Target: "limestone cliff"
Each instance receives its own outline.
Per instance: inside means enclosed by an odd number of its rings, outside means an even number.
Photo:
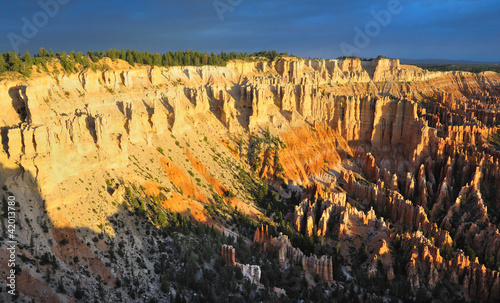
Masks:
[[[22,251],[33,258],[52,252],[68,272],[76,272],[79,266],[87,266],[96,277],[88,278],[84,283],[88,290],[101,279],[110,285],[125,276],[147,282],[144,288],[156,290],[161,286],[147,274],[155,271],[154,260],[146,260],[130,267],[126,256],[110,260],[113,251],[99,235],[111,242],[120,228],[130,228],[127,241],[130,255],[157,250],[157,242],[144,240],[143,230],[127,220],[123,227],[110,221],[128,205],[142,215],[157,207],[182,214],[236,236],[228,213],[246,214],[252,220],[258,220],[264,211],[251,196],[262,179],[273,185],[283,201],[296,195],[301,197],[290,214],[283,214],[297,233],[324,241],[325,246],[340,243],[338,253],[347,264],[334,264],[331,255],[306,255],[285,236],[271,237],[267,230],[258,229],[253,239],[268,251],[275,251],[279,264],[294,263],[328,283],[333,283],[333,269],[352,265],[356,258],[351,250],[366,257],[360,265],[369,280],[384,276],[393,283],[399,283],[402,274],[394,263],[396,253],[407,257],[405,279],[415,292],[423,285],[430,293],[445,277],[459,287],[467,299],[495,302],[499,298],[500,286],[496,264],[500,261],[500,236],[498,231],[500,199],[500,154],[487,138],[499,131],[500,77],[497,73],[431,72],[402,64],[396,59],[358,60],[310,60],[295,58],[282,58],[273,61],[231,62],[221,67],[172,67],[130,66],[122,61],[105,71],[86,69],[78,73],[68,73],[58,70],[36,73],[31,78],[3,76],[0,80],[0,132],[2,140],[0,151],[0,182],[22,201],[20,242],[27,244],[43,234],[36,249]],[[242,271],[258,284],[261,270],[256,267],[241,265]],[[227,263],[236,267],[234,250],[226,246],[220,252]],[[23,266],[24,279],[40,280],[36,271]],[[147,218],[159,227],[165,219],[159,215]],[[31,294],[28,281],[22,291],[30,298],[39,298],[39,294]],[[464,254],[477,255],[477,260],[469,260]],[[47,296],[54,297],[48,284]],[[47,233],[47,225],[57,229]],[[439,254],[446,249],[446,259]]]

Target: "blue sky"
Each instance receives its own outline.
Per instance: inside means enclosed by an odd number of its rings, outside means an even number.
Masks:
[[[56,51],[69,51],[104,50],[110,48],[127,48],[153,52],[163,52],[189,49],[203,51],[233,51],[250,52],[273,49],[305,57],[335,58],[339,56],[352,54],[364,57],[374,57],[380,54],[391,57],[420,59],[425,58],[459,59],[500,62],[500,1],[496,0],[369,0],[349,1],[277,0],[189,0],[185,1],[153,0],[134,1],[125,0],[4,0],[0,16],[0,52],[16,50],[22,53],[27,50],[35,54],[41,46]],[[55,2],[58,11],[49,17],[40,4],[50,4],[52,10]]]

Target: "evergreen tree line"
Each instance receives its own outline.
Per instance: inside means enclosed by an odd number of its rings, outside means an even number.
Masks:
[[[382,55],[378,55],[376,58],[368,58],[353,56],[343,56],[337,57],[337,60],[355,59],[358,59],[362,61],[371,61],[381,59],[391,59],[387,57]]]
[[[255,58],[263,57],[272,60],[284,56],[288,56],[288,53],[279,53],[275,51],[263,51],[251,54],[231,52],[227,53],[223,51],[219,53],[204,53],[190,50],[174,52],[170,51],[165,54],[144,52],[129,49],[125,50],[109,49],[105,51],[89,51],[85,54],[82,52],[71,51],[68,55],[65,51],[54,53],[52,50],[48,51],[44,48],[40,48],[38,53],[32,57],[28,50],[22,55],[14,52],[0,53],[0,73],[8,71],[18,72],[26,76],[30,76],[31,65],[40,65],[47,71],[46,61],[57,58],[66,72],[78,72],[77,64],[84,68],[92,67],[92,63],[96,63],[100,60],[106,57],[113,60],[120,59],[126,61],[131,65],[139,64],[159,66],[201,66],[205,65],[220,66],[224,66],[229,60],[251,60]]]
[[[500,64],[414,64],[417,66],[430,71],[463,71],[467,72],[478,73],[488,71],[492,71],[500,74]]]

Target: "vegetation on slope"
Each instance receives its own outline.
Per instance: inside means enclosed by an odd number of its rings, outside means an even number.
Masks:
[[[500,150],[500,133],[498,132],[490,135],[487,139],[487,141],[490,147],[496,150]]]
[[[379,59],[389,59],[388,57],[381,55],[380,55],[375,58],[366,58],[354,56],[341,56],[337,58],[338,60],[353,59],[358,59],[362,61],[371,61]]]
[[[421,68],[426,69],[430,71],[463,71],[467,72],[478,73],[487,71],[491,71],[495,72],[500,73],[500,64],[414,64]]]
[[[41,47],[38,54],[33,57],[27,50],[23,56],[14,52],[0,53],[0,74],[7,71],[22,73],[26,77],[30,76],[32,66],[42,67],[44,70],[48,70],[47,63],[54,59],[58,59],[66,72],[77,72],[86,68],[97,68],[96,63],[103,58],[109,58],[112,60],[120,59],[126,61],[131,65],[142,64],[156,66],[202,66],[206,65],[223,66],[230,60],[252,60],[260,58],[265,58],[271,60],[284,56],[288,56],[288,53],[279,53],[275,51],[263,51],[251,54],[231,52],[227,53],[223,51],[219,53],[204,53],[190,50],[173,52],[171,51],[163,54],[157,53],[141,52],[136,50],[123,50],[109,49],[105,51],[89,51],[85,54],[81,52],[71,51],[68,55],[65,51],[54,53],[52,50],[48,51]]]

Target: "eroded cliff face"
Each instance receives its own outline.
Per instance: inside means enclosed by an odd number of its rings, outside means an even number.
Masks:
[[[389,59],[362,61],[356,59],[336,60],[308,60],[288,58],[266,62],[230,62],[226,67],[131,67],[123,64],[106,71],[86,70],[78,74],[52,73],[38,74],[29,79],[5,77],[0,81],[1,181],[19,198],[32,203],[21,205],[23,216],[41,226],[49,223],[61,230],[80,228],[82,233],[53,233],[45,236],[35,254],[52,251],[65,263],[69,264],[59,243],[63,237],[70,237],[70,250],[93,266],[95,273],[111,283],[124,272],[108,271],[101,261],[106,252],[101,241],[91,245],[98,254],[80,248],[92,232],[113,236],[116,232],[107,219],[120,211],[121,202],[131,200],[124,188],[135,186],[144,197],[155,197],[164,208],[189,215],[198,221],[216,225],[228,233],[228,228],[210,212],[210,207],[218,202],[258,219],[262,211],[253,204],[241,172],[253,169],[257,176],[274,185],[302,186],[302,200],[289,215],[293,227],[303,234],[337,241],[358,250],[364,245],[370,248],[362,265],[372,278],[382,273],[390,282],[399,273],[391,250],[398,242],[406,257],[405,274],[415,293],[423,284],[430,291],[444,278],[458,284],[468,300],[498,301],[500,281],[495,263],[500,261],[500,236],[497,229],[500,186],[499,152],[487,147],[487,136],[497,132],[499,123],[500,77],[497,73],[430,72]],[[304,256],[285,236],[272,238],[260,229],[253,241],[275,246],[281,263],[291,260],[327,282],[333,282],[331,257]],[[438,252],[444,247],[452,247],[454,254],[446,260]],[[480,258],[471,261],[461,250],[473,249]],[[141,250],[148,246],[134,233],[137,244],[134,249]],[[339,252],[349,263],[353,257],[346,247]],[[22,231],[20,240],[29,243],[32,235]],[[256,150],[256,138],[264,137],[263,145]],[[152,263],[145,262],[145,266],[152,271]],[[29,214],[29,206],[39,210]]]
[[[84,166],[96,166],[96,161],[84,161],[83,156],[98,153],[99,164],[108,167],[125,167],[128,163],[128,147],[130,143],[152,146],[154,137],[159,137],[168,132],[179,134],[195,126],[206,124],[216,127],[221,123],[229,132],[256,131],[269,124],[283,132],[294,132],[290,126],[301,125],[304,121],[327,124],[325,131],[336,131],[339,135],[336,142],[344,150],[349,149],[342,141],[369,142],[375,147],[401,143],[407,153],[412,153],[419,142],[401,142],[408,138],[427,137],[425,125],[417,119],[417,104],[414,100],[396,99],[404,94],[391,88],[385,96],[380,97],[379,82],[402,82],[449,78],[448,74],[432,73],[412,67],[400,66],[398,60],[383,59],[366,62],[352,59],[343,61],[282,60],[254,63],[231,63],[227,67],[137,68],[99,72],[86,71],[79,74],[42,75],[32,79],[2,81],[2,108],[6,109],[1,122],[4,158],[24,162],[23,166],[35,175],[42,189],[58,183]],[[321,152],[334,152],[332,146],[320,146]],[[368,83],[365,95],[355,90]],[[79,157],[71,159],[76,153],[66,153],[72,146]],[[485,79],[477,79],[479,86]],[[58,159],[49,165],[50,159]]]
[[[155,67],[116,69],[102,72],[86,71],[79,74],[52,73],[39,75],[30,79],[2,80],[1,104],[5,111],[1,121],[2,145],[1,155],[3,166],[20,167],[34,177],[42,195],[49,203],[61,197],[60,185],[70,179],[80,179],[79,175],[90,174],[101,169],[127,170],[131,164],[131,157],[139,146],[147,146],[149,150],[174,142],[172,135],[193,134],[195,130],[208,130],[209,136],[216,129],[224,129],[232,133],[257,132],[269,126],[283,137],[289,147],[284,149],[281,154],[286,179],[306,185],[309,178],[324,171],[340,162],[351,151],[346,142],[371,142],[375,146],[400,143],[401,138],[414,137],[426,130],[416,118],[416,104],[412,101],[376,96],[381,75],[392,81],[428,80],[439,75],[413,68],[401,66],[397,60],[381,59],[368,63],[357,60],[335,61],[284,60],[250,63],[232,63],[225,67],[173,67],[168,69]],[[360,94],[355,90],[367,83],[367,94]],[[416,143],[412,141],[405,148],[409,154]],[[304,122],[315,125],[311,130]],[[263,168],[262,173],[270,171]]]

